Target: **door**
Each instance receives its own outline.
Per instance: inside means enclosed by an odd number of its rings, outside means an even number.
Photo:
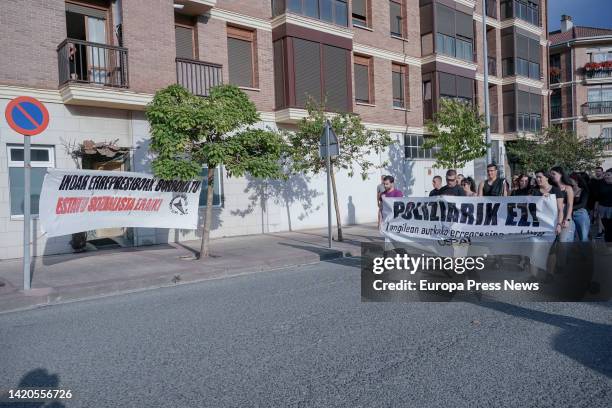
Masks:
[[[105,84],[111,72],[109,72],[108,55],[107,56],[108,49],[98,46],[88,46],[87,59],[88,57],[88,72],[90,75],[90,82],[101,84]],[[107,36],[106,29],[106,20],[104,19],[88,16],[86,16],[87,37],[87,41],[92,43],[105,44]]]

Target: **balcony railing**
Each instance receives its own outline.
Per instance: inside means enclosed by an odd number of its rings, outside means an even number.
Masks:
[[[585,79],[595,79],[608,78],[612,78],[612,70],[588,70],[590,71],[585,70],[584,72],[585,76]]]
[[[74,39],[65,39],[58,47],[59,84],[72,83],[84,83],[115,87],[125,88],[129,87],[128,76],[128,52],[126,48]]]
[[[582,105],[582,114],[586,116],[587,115],[612,115],[612,101],[601,101],[597,102],[588,102]]]
[[[560,106],[551,106],[551,119],[558,119],[562,117],[562,107]]]
[[[180,58],[176,58],[177,83],[187,89],[194,94],[200,96],[208,96],[212,87],[223,84],[222,71],[222,65],[195,60]]]
[[[497,62],[495,57],[491,56],[489,56],[487,60],[488,70],[489,75],[496,76],[497,76]]]

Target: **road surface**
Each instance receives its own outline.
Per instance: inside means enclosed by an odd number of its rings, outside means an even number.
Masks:
[[[358,262],[353,258],[307,266],[48,307],[40,309],[0,315],[0,388],[37,387],[71,389],[74,398],[54,404],[23,405],[38,407],[351,407],[612,407],[612,304],[572,304],[430,303],[391,304],[361,303]]]

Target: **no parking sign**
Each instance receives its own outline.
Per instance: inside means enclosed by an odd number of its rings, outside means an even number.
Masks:
[[[8,125],[15,131],[21,134],[25,137],[24,144],[24,249],[23,260],[24,290],[29,290],[31,286],[30,259],[30,228],[31,216],[30,212],[31,202],[30,173],[31,173],[30,154],[30,136],[38,135],[46,129],[49,123],[49,115],[48,111],[42,103],[33,97],[22,96],[14,99],[9,102],[5,110],[5,115]]]

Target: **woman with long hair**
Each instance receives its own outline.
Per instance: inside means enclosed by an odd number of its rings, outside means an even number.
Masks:
[[[587,183],[581,174],[575,172],[570,175],[570,178],[573,182],[573,190],[574,194],[572,218],[576,227],[576,235],[579,242],[589,242],[590,218],[587,208],[590,192]]]
[[[467,177],[462,180],[461,185],[464,191],[466,196],[475,196],[477,195],[475,191],[475,183],[472,177]]]
[[[557,187],[551,184],[552,179],[550,175],[543,170],[540,170],[535,172],[535,178],[537,187],[531,190],[529,195],[534,196],[548,196],[552,194],[556,195],[557,209],[558,209],[557,224],[555,230],[558,236],[562,230],[562,225],[564,217],[563,213],[564,203],[562,193]]]
[[[563,199],[563,220],[561,226],[561,231],[558,236],[559,242],[574,242],[575,226],[572,217],[573,206],[574,198],[573,185],[571,181],[564,171],[561,166],[556,166],[550,169],[550,173],[553,183],[560,191]]]

